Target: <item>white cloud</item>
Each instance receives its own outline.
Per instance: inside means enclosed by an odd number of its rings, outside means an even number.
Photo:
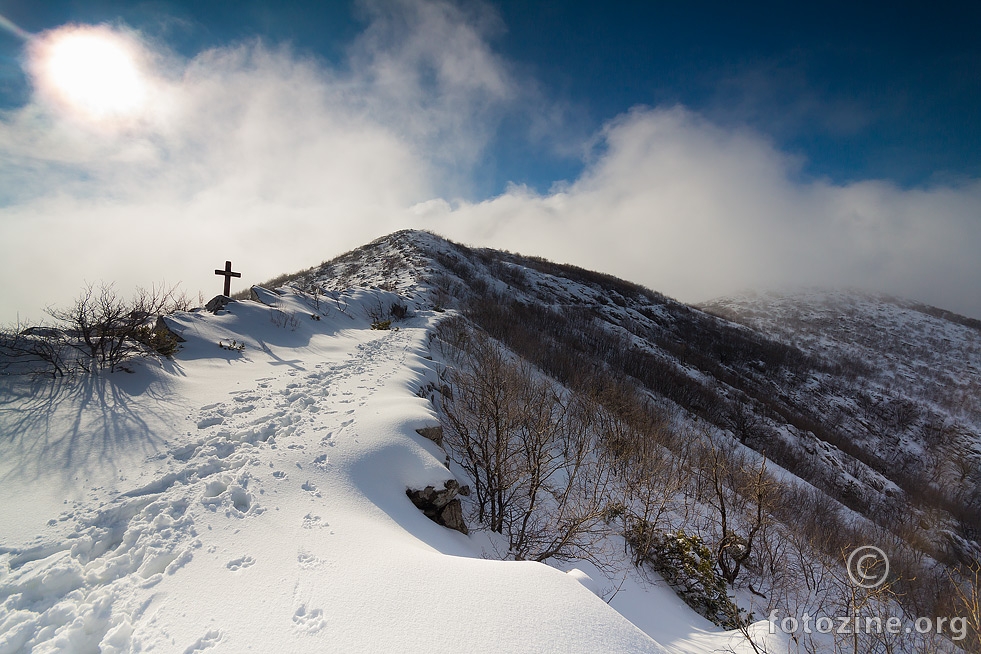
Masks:
[[[981,303],[975,291],[981,281],[981,260],[975,255],[981,240],[981,181],[960,186],[905,190],[883,182],[871,181],[840,186],[825,182],[802,183],[795,180],[800,162],[777,151],[766,139],[753,132],[721,128],[678,106],[670,109],[637,109],[609,123],[598,141],[603,148],[578,180],[559,193],[538,196],[524,188],[514,188],[497,198],[438,212],[438,205],[428,206],[428,224],[454,238],[536,254],[617,274],[689,302],[748,289],[811,285],[860,287],[923,300],[981,317]]]
[[[503,115],[544,107],[533,82],[519,80],[488,43],[501,27],[493,13],[478,5],[402,0],[392,3],[366,2],[361,7],[372,21],[342,69],[255,41],[205,52],[186,62],[141,42],[155,101],[141,120],[116,130],[87,126],[37,101],[0,117],[0,270],[6,285],[0,300],[0,321],[12,320],[16,312],[38,318],[46,304],[65,304],[85,281],[115,280],[122,291],[132,285],[182,281],[189,291],[217,292],[221,280],[211,272],[229,258],[243,274],[242,285],[312,265],[387,232],[407,226],[425,227],[466,242],[503,247],[610,272],[692,302],[753,286],[797,283],[850,284],[886,290],[981,316],[976,290],[981,274],[975,251],[981,242],[981,182],[908,191],[875,181],[842,186],[794,181],[800,162],[781,153],[759,133],[720,127],[683,108],[637,109],[613,120],[597,136],[581,177],[544,196],[516,185],[498,197],[475,203],[461,201]]]
[[[373,24],[354,46],[350,65],[342,70],[257,41],[204,52],[186,62],[156,51],[131,32],[124,35],[139,47],[141,60],[156,63],[145,70],[155,100],[138,121],[93,124],[51,103],[40,92],[31,104],[0,116],[0,230],[0,274],[9,282],[0,304],[0,320],[11,321],[18,311],[36,319],[45,305],[65,303],[77,293],[83,280],[117,279],[122,291],[132,284],[182,280],[191,291],[220,289],[210,270],[230,257],[252,283],[315,263],[404,225],[405,208],[442,193],[454,195],[493,131],[488,126],[512,99],[513,82],[464,14],[447,3],[400,2],[398,19],[375,8]]]
[[[489,6],[474,3],[464,6],[445,1],[399,0],[363,0],[358,4],[372,22],[351,48],[351,64],[362,87],[358,89],[365,112],[380,124],[395,126],[401,137],[420,149],[441,166],[443,174],[453,178],[451,188],[465,188],[470,180],[454,175],[459,170],[467,171],[475,165],[494,133],[503,110],[524,93],[504,62],[491,48],[487,40],[504,28]]]

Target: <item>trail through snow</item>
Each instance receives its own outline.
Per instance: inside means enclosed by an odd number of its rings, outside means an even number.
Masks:
[[[171,323],[188,340],[174,362],[91,379],[43,398],[23,381],[3,379],[4,410],[0,417],[0,494],[10,499],[0,507],[0,652],[261,652],[284,651],[389,652],[493,651],[512,652],[631,652],[708,651],[733,637],[702,626],[664,632],[676,645],[665,649],[650,636],[652,619],[642,632],[572,576],[539,563],[485,560],[473,539],[430,522],[407,499],[405,489],[438,485],[450,478],[441,449],[414,430],[437,423],[431,406],[413,392],[435,376],[424,346],[434,315],[421,311],[394,330],[371,330],[360,309],[369,302],[391,302],[382,291],[350,293],[341,310],[312,309],[301,296],[267,294],[262,303],[236,302],[214,316],[203,312],[177,315]],[[650,605],[670,616],[693,616],[668,593]]]

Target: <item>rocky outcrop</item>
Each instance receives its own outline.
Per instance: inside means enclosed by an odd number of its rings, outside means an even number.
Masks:
[[[435,443],[444,453],[444,465],[448,470],[450,467],[450,458],[443,444],[443,427],[438,425],[436,426],[432,426],[420,428],[415,430],[419,435]]]
[[[279,291],[272,291],[259,286],[252,286],[250,289],[250,294],[249,299],[271,307],[278,307],[281,303],[280,297],[283,293]]]
[[[432,441],[442,448],[443,446],[443,428],[440,426],[430,426],[416,429],[416,433]]]
[[[470,533],[463,517],[462,505],[458,495],[469,496],[470,492],[469,486],[462,486],[454,479],[444,482],[444,489],[436,490],[435,486],[428,486],[421,490],[407,489],[406,493],[415,506],[421,510],[425,515],[438,524],[465,534]]]
[[[157,319],[153,331],[157,333],[173,339],[177,343],[182,343],[186,340],[175,330],[166,317],[161,315]]]
[[[225,308],[229,303],[234,301],[230,297],[223,295],[218,295],[213,298],[206,304],[205,309],[212,313],[216,313],[220,310]]]

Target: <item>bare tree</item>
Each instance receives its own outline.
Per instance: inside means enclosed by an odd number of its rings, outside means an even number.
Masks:
[[[753,409],[747,404],[748,400],[733,403],[729,412],[724,418],[725,424],[729,428],[742,444],[746,444],[748,440],[756,436],[760,421]]]
[[[981,561],[974,560],[963,568],[957,577],[948,572],[950,583],[953,590],[953,603],[957,612],[961,613],[963,624],[963,636],[957,644],[969,652],[981,652]]]
[[[532,418],[535,428],[522,437],[521,449],[526,454],[527,474],[523,487],[525,494],[515,506],[518,519],[511,522],[508,529],[512,552],[516,558],[531,558],[535,560],[580,558],[598,563],[596,544],[608,531],[607,523],[611,512],[612,471],[595,456],[594,405],[580,397],[561,398],[550,384],[539,382],[538,395],[544,402],[533,406]]]
[[[450,333],[463,348],[458,351],[458,366],[445,373],[449,392],[443,394],[442,408],[445,419],[445,439],[450,455],[473,479],[473,500],[477,521],[508,538],[509,557],[536,560],[578,558],[596,559],[593,545],[608,528],[610,472],[595,456],[595,436],[591,404],[568,394],[524,364],[510,360],[496,343],[477,332]]]
[[[511,489],[516,483],[519,472],[516,451],[510,447],[510,435],[517,431],[520,418],[517,412],[520,407],[520,393],[513,367],[508,365],[502,353],[487,339],[475,338],[463,361],[468,366],[449,370],[446,379],[452,392],[448,399],[444,394],[442,410],[447,422],[446,441],[450,448],[450,456],[462,466],[474,482],[474,499],[478,514],[477,519],[492,531],[503,533],[504,509],[510,501]]]
[[[137,289],[132,299],[127,301],[119,297],[112,285],[103,285],[96,289],[90,283],[68,309],[48,309],[48,313],[62,325],[68,344],[83,356],[76,358],[77,364],[86,370],[101,368],[113,371],[126,359],[135,355],[164,347],[150,325],[158,315],[169,312],[173,306],[175,289]]]
[[[702,473],[707,479],[711,489],[710,502],[714,508],[719,532],[719,539],[716,547],[717,563],[723,577],[730,585],[734,584],[743,566],[751,556],[755,540],[762,529],[770,522],[769,509],[774,482],[766,471],[766,459],[764,455],[758,469],[751,468],[745,456],[737,456],[731,448],[726,448],[717,443],[709,443],[703,452],[701,461]]]

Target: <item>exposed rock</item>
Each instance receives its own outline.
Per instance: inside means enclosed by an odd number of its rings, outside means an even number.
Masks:
[[[158,316],[153,331],[162,334],[173,337],[178,343],[187,342],[181,335],[172,328],[165,316]]]
[[[448,528],[456,530],[466,535],[470,532],[469,531],[464,519],[462,508],[462,504],[459,498],[455,498],[440,511],[437,516],[436,522]]]
[[[234,301],[230,297],[223,295],[218,295],[211,299],[205,306],[206,310],[212,313],[216,313],[220,310],[225,308],[229,303]]]
[[[425,515],[438,524],[465,534],[470,533],[463,517],[462,505],[458,495],[469,496],[470,492],[469,486],[462,486],[454,479],[444,481],[444,489],[438,490],[432,485],[420,490],[407,489],[406,493],[415,506],[421,510]]]
[[[981,559],[981,545],[976,541],[968,540],[952,531],[944,530],[942,533],[944,540],[943,546],[948,556],[966,565],[971,565],[975,562]]]
[[[48,339],[53,339],[65,337],[65,332],[59,329],[53,327],[39,326],[33,326],[25,329],[20,332],[21,335],[38,337]]]
[[[281,302],[280,297],[282,293],[278,291],[271,291],[260,286],[255,285],[250,288],[250,300],[261,303],[267,306],[274,307],[279,306]]]
[[[430,426],[417,429],[416,432],[420,435],[432,441],[442,448],[443,446],[443,428],[440,426]]]

